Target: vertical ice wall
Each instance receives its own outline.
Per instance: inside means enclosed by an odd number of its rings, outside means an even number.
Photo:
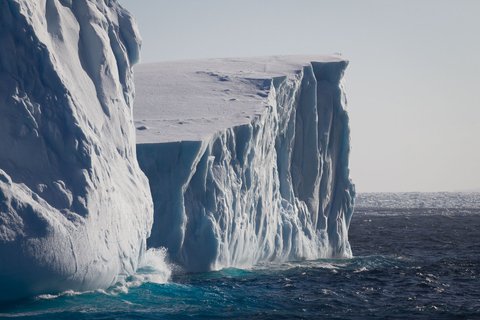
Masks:
[[[146,178],[138,166],[135,149],[135,135],[132,116],[133,84],[131,65],[138,60],[140,39],[133,18],[113,0],[4,0],[0,2],[0,287],[0,300],[13,299],[40,293],[68,290],[85,290],[111,286],[119,277],[129,275],[135,271],[145,249],[152,222],[152,202]]]
[[[149,178],[155,207],[155,221],[148,245],[154,247],[167,246],[171,258],[191,272],[232,266],[247,267],[260,262],[312,259],[324,257],[350,257],[351,251],[348,240],[348,229],[352,213],[355,190],[349,178],[348,160],[350,151],[348,117],[345,108],[346,101],[341,82],[347,61],[335,60],[308,63],[297,72],[265,79],[247,79],[265,92],[267,107],[250,122],[229,127],[197,141],[176,141],[139,144],[137,150],[140,165]],[[220,76],[221,84],[233,77]],[[192,112],[196,105],[191,101]]]

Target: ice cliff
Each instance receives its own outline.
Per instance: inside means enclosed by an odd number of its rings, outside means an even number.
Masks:
[[[342,78],[347,62],[340,57],[278,57],[190,61],[141,65],[136,68],[136,82],[138,93],[135,105],[135,121],[138,139],[137,152],[140,165],[149,178],[155,211],[154,226],[147,244],[152,247],[166,247],[172,260],[190,271],[212,270],[227,267],[245,267],[264,262],[351,256],[348,234],[355,192],[349,177],[349,129]]]
[[[152,222],[153,208],[147,180],[137,164],[135,148],[135,132],[132,115],[133,83],[131,65],[137,61],[139,52],[139,37],[131,16],[113,0],[1,0],[0,5],[0,281],[0,301],[19,298],[41,293],[68,290],[85,290],[108,287],[121,278],[133,273],[144,253]]]

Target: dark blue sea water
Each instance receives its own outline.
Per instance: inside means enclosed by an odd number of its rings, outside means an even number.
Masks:
[[[364,205],[357,208],[350,229],[350,240],[355,258],[347,260],[324,260],[294,263],[245,270],[231,269],[209,273],[174,275],[169,284],[158,284],[146,283],[123,292],[113,289],[106,292],[61,295],[57,297],[45,296],[13,305],[0,307],[0,318],[55,319],[242,319],[250,318],[255,319],[480,319],[480,209],[472,207],[436,208],[415,204],[402,208],[397,205],[368,207],[369,203],[360,201]]]

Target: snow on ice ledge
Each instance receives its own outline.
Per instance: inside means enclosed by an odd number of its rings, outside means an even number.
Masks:
[[[136,161],[135,140],[132,112],[133,84],[131,65],[139,59],[139,37],[131,16],[113,0],[2,0],[0,4],[0,170],[0,302],[45,293],[52,293],[68,290],[82,291],[109,287],[117,281],[135,272],[144,254],[153,216],[153,206],[147,180]]]
[[[135,71],[137,94],[134,117],[137,130],[137,155],[141,167],[149,179],[154,203],[155,217],[151,236],[148,240],[149,247],[166,247],[172,260],[190,271],[216,270],[225,267],[248,267],[258,263],[336,257],[351,257],[351,251],[348,239],[348,229],[353,210],[355,192],[349,176],[349,135],[348,116],[345,109],[346,101],[341,80],[348,62],[338,57],[321,56],[317,57],[275,57],[240,59],[220,59],[139,65]]]

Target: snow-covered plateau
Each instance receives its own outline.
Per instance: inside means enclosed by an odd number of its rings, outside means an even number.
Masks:
[[[71,290],[81,291],[109,287],[117,281],[135,272],[144,254],[153,219],[153,205],[147,179],[138,166],[135,149],[135,131],[132,114],[133,92],[132,64],[138,60],[140,41],[136,27],[129,13],[112,0],[1,0],[0,5],[0,281],[0,302],[39,294]]]
[[[135,68],[136,97],[134,115],[137,132],[137,156],[141,167],[149,179],[155,213],[152,233],[148,241],[148,247],[166,247],[171,260],[189,271],[213,270],[228,267],[249,267],[255,264],[296,260],[351,256],[348,233],[355,194],[349,175],[349,126],[342,80],[348,62],[336,56],[289,56],[240,59],[217,59],[197,61],[185,61],[140,65]]]

